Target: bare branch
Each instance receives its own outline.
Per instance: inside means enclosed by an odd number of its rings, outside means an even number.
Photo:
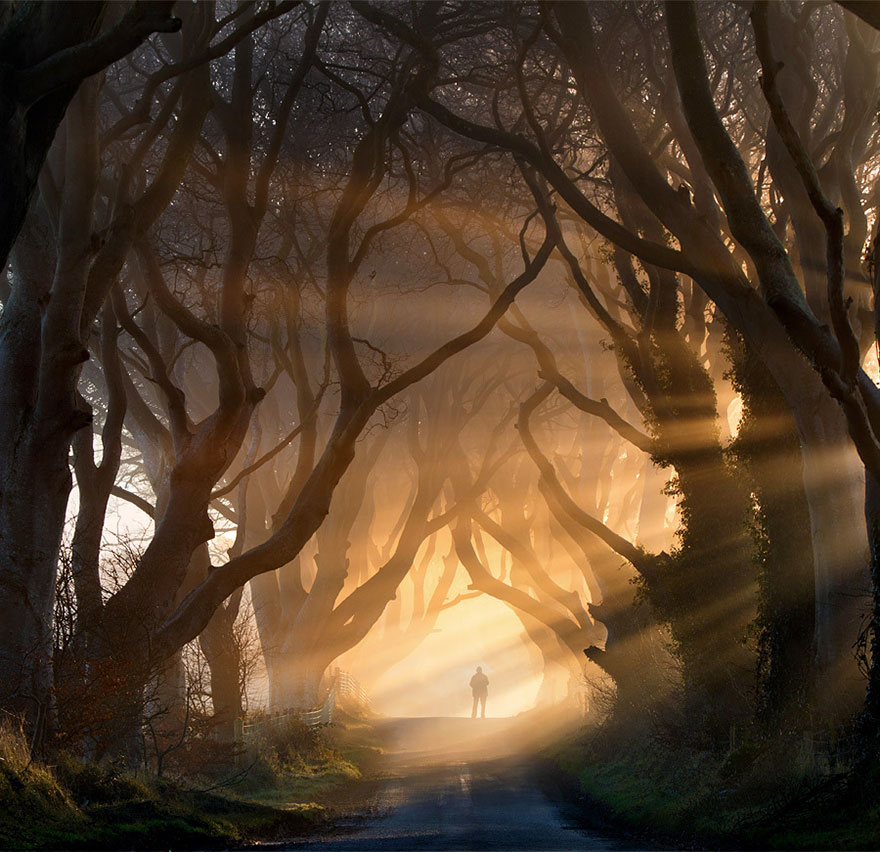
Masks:
[[[117,485],[111,487],[111,494],[118,498],[126,501],[137,507],[151,518],[155,518],[155,512],[154,508],[148,501],[136,494]]]
[[[59,88],[78,85],[82,80],[101,71],[109,65],[132,51],[154,32],[174,33],[181,28],[181,20],[171,15],[175,0],[138,0],[117,24],[91,41],[81,43],[59,51],[36,65],[20,71],[16,76],[19,99],[24,104],[32,104]]]
[[[761,85],[776,129],[784,143],[805,188],[811,203],[826,230],[827,295],[833,327],[841,348],[840,376],[847,387],[854,388],[860,361],[860,350],[858,340],[850,323],[843,294],[845,275],[844,244],[844,211],[833,205],[824,193],[811,158],[790,118],[779,91],[776,81],[781,65],[774,60],[768,24],[768,6],[764,0],[760,0],[753,5],[750,16],[755,34],[757,51],[762,67]]]

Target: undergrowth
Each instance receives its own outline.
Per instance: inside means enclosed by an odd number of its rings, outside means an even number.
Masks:
[[[585,822],[618,828],[646,842],[684,848],[777,849],[880,849],[880,797],[874,794],[855,802],[851,775],[820,775],[802,762],[797,738],[747,741],[735,749],[715,752],[680,745],[645,731],[634,737],[622,726],[607,723],[599,729],[584,731],[553,747],[546,755],[579,792],[578,814]]]
[[[0,849],[199,849],[228,848],[259,840],[280,840],[307,833],[326,823],[342,788],[353,786],[378,752],[370,741],[370,727],[351,719],[319,732],[296,722],[276,731],[245,752],[232,750],[228,766],[160,778],[126,772],[120,764],[83,762],[68,754],[57,754],[49,764],[31,759],[27,742],[18,727],[0,722]]]

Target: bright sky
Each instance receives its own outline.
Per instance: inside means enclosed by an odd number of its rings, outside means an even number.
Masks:
[[[409,657],[379,677],[369,690],[375,710],[388,715],[417,716],[470,716],[472,702],[469,680],[479,664],[490,680],[487,716],[509,716],[533,708],[541,680],[541,672],[536,668],[537,658],[528,651],[520,639],[523,629],[522,624],[505,604],[484,595],[463,602],[441,613],[434,632]]]

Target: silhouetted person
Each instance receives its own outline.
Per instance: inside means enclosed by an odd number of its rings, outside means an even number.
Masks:
[[[473,699],[472,718],[476,718],[478,705],[478,702],[481,708],[481,717],[485,719],[485,708],[488,691],[488,687],[489,681],[487,676],[483,673],[482,668],[478,666],[475,673],[470,680],[470,685],[473,695]]]

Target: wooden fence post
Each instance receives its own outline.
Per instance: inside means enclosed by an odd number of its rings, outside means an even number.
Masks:
[[[236,747],[235,760],[236,766],[240,766],[242,762],[243,752],[244,752],[243,721],[240,717],[234,720],[234,735],[233,739]]]

